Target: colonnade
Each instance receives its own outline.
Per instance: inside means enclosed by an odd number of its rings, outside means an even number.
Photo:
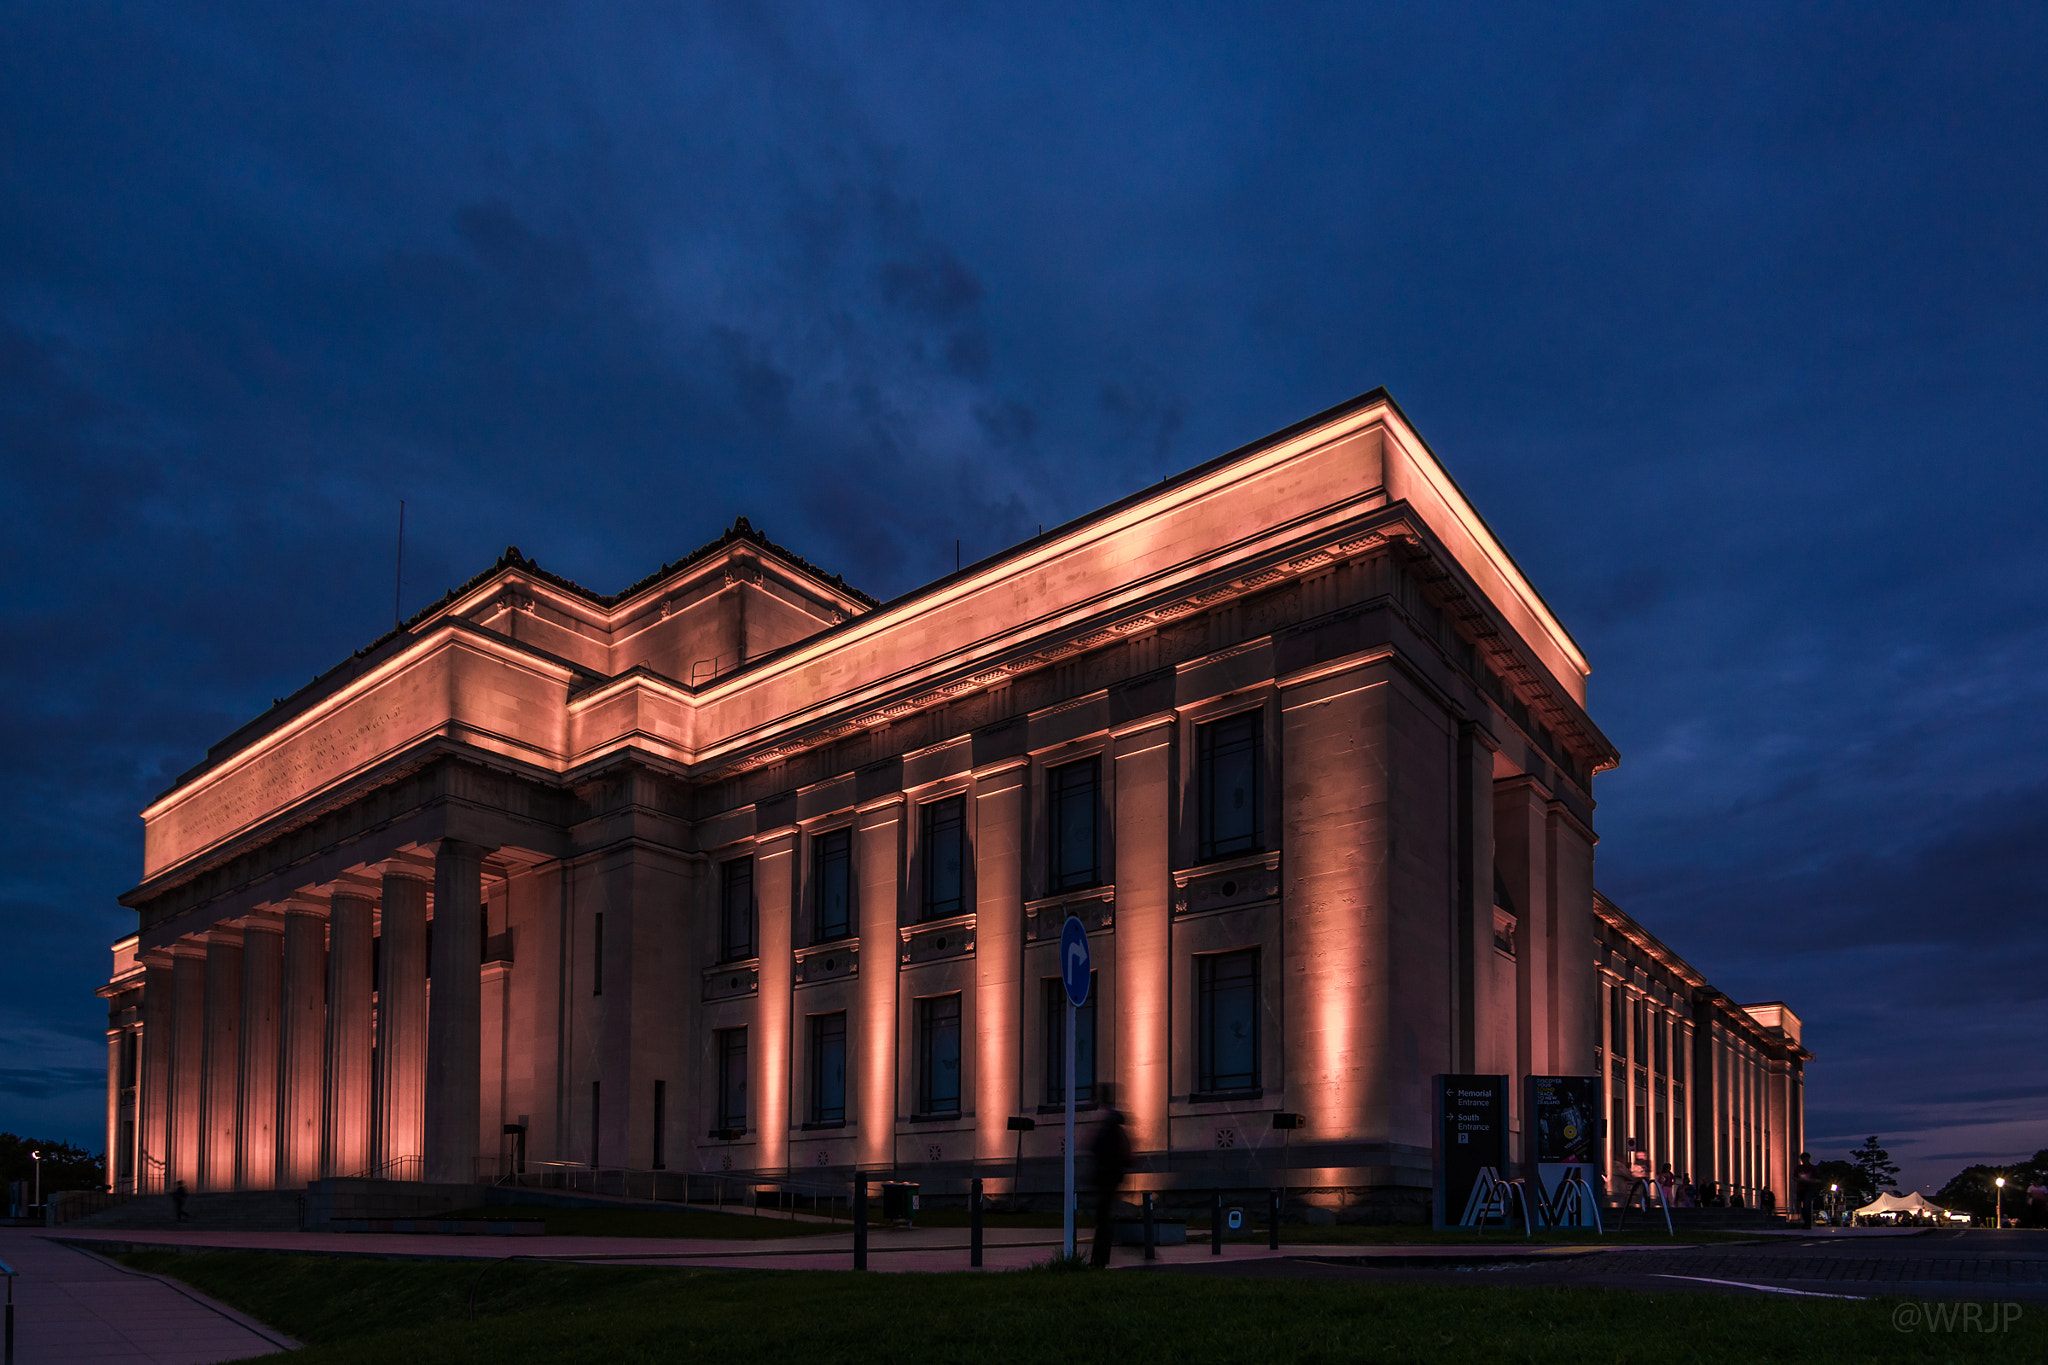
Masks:
[[[193,1191],[289,1188],[323,1177],[369,1175],[392,1179],[473,1181],[479,1152],[481,924],[483,848],[446,839],[145,952],[134,1183],[138,1190],[168,1189],[181,1181]],[[433,916],[434,907],[468,906],[471,912]]]

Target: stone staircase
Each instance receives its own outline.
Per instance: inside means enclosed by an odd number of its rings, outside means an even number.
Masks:
[[[188,1196],[185,1222],[176,1222],[169,1194],[146,1195],[63,1222],[62,1227],[75,1229],[170,1230],[176,1228],[194,1231],[297,1231],[301,1225],[301,1190],[194,1193]]]

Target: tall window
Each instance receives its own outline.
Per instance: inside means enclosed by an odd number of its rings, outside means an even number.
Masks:
[[[748,1065],[747,1029],[740,1027],[716,1031],[714,1036],[717,1060],[716,1126],[722,1130],[744,1132],[747,1125]]]
[[[1626,1019],[1625,996],[1621,986],[1610,987],[1610,1027],[1612,1046],[1616,1057],[1625,1055],[1628,1044]]]
[[[845,1121],[846,1016],[844,1012],[810,1016],[809,1027],[810,1088],[810,1121],[817,1124],[839,1124]]]
[[[1649,1060],[1648,1031],[1648,1009],[1646,1001],[1638,999],[1633,1002],[1633,1043],[1631,1057],[1638,1067],[1647,1067]]]
[[[736,961],[753,957],[753,870],[751,857],[726,861],[721,868],[720,961]]]
[[[1260,1084],[1259,953],[1255,948],[1235,952],[1200,956],[1196,958],[1198,995],[1198,1084],[1201,1091],[1210,1093],[1256,1089]]]
[[[1661,1075],[1668,1075],[1670,1059],[1668,1048],[1670,1029],[1665,1018],[1660,1015],[1653,1021],[1655,1068]]]
[[[1050,891],[1057,893],[1100,885],[1099,807],[1100,761],[1096,756],[1056,768],[1048,773],[1048,818],[1050,853]]]
[[[932,802],[922,807],[921,841],[923,870],[922,917],[926,919],[944,918],[965,913],[964,854],[965,799],[958,796]]]
[[[1064,1077],[1068,1004],[1063,979],[1047,978],[1043,984],[1045,1028],[1045,1104],[1063,1105],[1065,1100]],[[1075,1010],[1075,1100],[1078,1105],[1095,1101],[1096,1058],[1096,1013],[1098,974],[1091,972],[1089,993],[1086,1002]]]
[[[824,942],[848,937],[852,933],[850,870],[851,830],[842,828],[818,835],[814,841],[814,942]]]
[[[1263,849],[1262,797],[1262,712],[1253,710],[1198,727],[1199,785],[1199,858],[1206,861]]]
[[[959,1113],[961,1097],[961,995],[955,994],[924,998],[917,1001],[918,1087],[918,1110],[926,1114]]]

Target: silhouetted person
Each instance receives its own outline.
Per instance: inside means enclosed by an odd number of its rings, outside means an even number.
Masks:
[[[1819,1182],[1818,1172],[1812,1162],[1810,1153],[1801,1152],[1794,1173],[1794,1191],[1803,1228],[1811,1229],[1814,1221],[1814,1208]]]
[[[185,1183],[181,1180],[175,1184],[171,1194],[175,1222],[189,1221],[190,1217],[186,1210],[186,1205],[188,1194]]]
[[[1094,1236],[1091,1261],[1095,1267],[1104,1268],[1110,1264],[1114,1216],[1119,1190],[1131,1164],[1131,1148],[1121,1112],[1111,1109],[1097,1131],[1091,1149],[1096,1200]]]

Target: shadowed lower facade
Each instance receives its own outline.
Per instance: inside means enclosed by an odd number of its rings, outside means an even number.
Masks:
[[[1388,397],[1378,390],[882,605],[738,524],[720,540],[609,598],[545,573],[517,552],[226,739],[145,810],[145,880],[122,900],[140,914],[109,981],[109,1167],[117,1189],[287,1187],[342,1174],[465,1184],[548,1168],[920,1179],[928,1192],[1057,1190],[1065,1041],[1055,945],[1069,915],[1089,927],[1096,988],[1076,1022],[1076,1097],[1088,1125],[1113,1101],[1128,1117],[1141,1189],[1297,1187],[1356,1216],[1418,1216],[1428,1204],[1434,1074],[1602,1075],[1617,1131],[1700,1179],[1782,1191],[1799,1138],[1801,1051],[1790,1010],[1736,1007],[1594,891],[1594,776],[1618,757],[1587,715],[1584,656]],[[1283,1146],[1274,1111],[1302,1116]]]

